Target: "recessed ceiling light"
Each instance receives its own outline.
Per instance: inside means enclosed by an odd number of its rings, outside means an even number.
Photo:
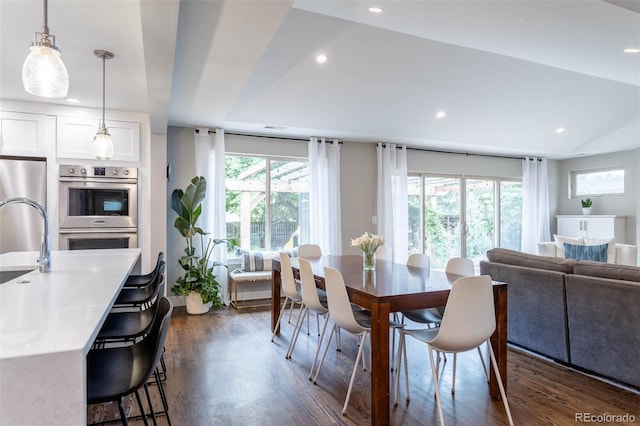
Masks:
[[[436,114],[436,118],[440,119],[445,117],[447,115],[445,111],[438,111]]]
[[[640,48],[625,48],[624,51],[626,53],[640,53]]]
[[[66,98],[67,101],[71,103],[78,103],[81,101],[75,98]]]
[[[326,62],[327,60],[327,56],[323,54],[319,54],[316,58],[316,62],[322,64]]]
[[[560,127],[555,130],[555,131],[557,134],[561,134],[565,132],[565,128]]]
[[[379,13],[381,13],[385,10],[379,7],[369,7],[368,9],[370,12],[378,14]]]

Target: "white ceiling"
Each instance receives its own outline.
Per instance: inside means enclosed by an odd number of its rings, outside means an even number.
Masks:
[[[406,143],[410,146],[452,151],[513,155],[533,155],[562,158],[640,148],[640,54],[624,54],[623,48],[640,46],[640,0],[594,0],[408,1],[396,0],[324,1],[228,0],[224,1],[160,0],[49,0],[49,23],[70,74],[70,96],[81,100],[80,106],[101,107],[101,61],[91,53],[96,49],[108,49],[117,55],[107,63],[107,109],[149,112],[153,131],[165,133],[167,124],[201,127],[222,127],[230,131],[292,136],[325,136],[357,141]],[[34,32],[43,26],[41,0],[0,0],[0,99],[44,101],[23,91],[19,73]],[[366,9],[374,4],[383,8],[385,13],[374,15]],[[321,65],[314,61],[319,52],[327,55],[328,61]],[[435,119],[438,110],[447,110],[445,119]],[[561,134],[554,133],[559,126],[567,130]]]

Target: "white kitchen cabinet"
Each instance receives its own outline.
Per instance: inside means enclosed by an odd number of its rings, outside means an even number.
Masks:
[[[46,157],[46,145],[45,122],[46,116],[37,114],[23,113],[0,111],[0,154],[5,155],[9,155],[39,157]]]
[[[57,117],[57,158],[86,159],[96,159],[93,155],[93,140],[99,128],[100,120],[91,118]],[[140,124],[138,123],[106,120],[106,126],[111,135],[114,147],[114,154],[111,160],[138,162],[140,157]]]
[[[613,215],[557,215],[557,234],[562,236],[571,237],[606,238],[615,238],[616,242],[621,243],[625,243],[626,233],[626,217]]]

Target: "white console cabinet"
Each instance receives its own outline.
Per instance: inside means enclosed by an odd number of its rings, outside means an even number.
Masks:
[[[57,117],[57,158],[94,159],[92,142],[99,128],[99,120],[90,118]],[[138,123],[106,120],[106,125],[111,135],[114,147],[114,154],[111,160],[130,161],[140,161],[140,124]]]
[[[615,238],[616,242],[621,243],[625,243],[626,227],[626,217],[613,215],[557,215],[557,234],[562,236],[571,237],[606,238]]]
[[[2,111],[0,111],[0,154],[5,155],[9,155],[37,157],[46,157],[46,152],[45,115]]]

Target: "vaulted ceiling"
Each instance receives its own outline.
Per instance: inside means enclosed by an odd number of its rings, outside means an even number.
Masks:
[[[640,148],[640,53],[624,53],[624,48],[640,48],[640,2],[632,0],[598,0],[406,1],[228,0],[224,1],[160,0],[49,0],[49,26],[57,41],[70,74],[70,97],[80,99],[80,107],[101,107],[101,61],[92,54],[96,48],[114,51],[115,58],[107,63],[107,109],[149,112],[153,131],[164,133],[167,125],[218,127],[237,132],[291,136],[325,136],[365,142],[394,142],[419,147],[451,151],[562,158]],[[0,0],[0,99],[66,103],[37,98],[23,91],[19,73],[35,31],[41,31],[43,19],[41,0]],[[317,54],[327,55],[326,63],[316,63]],[[370,5],[384,9],[382,13],[369,13]],[[436,118],[437,111],[446,111],[445,118]]]

